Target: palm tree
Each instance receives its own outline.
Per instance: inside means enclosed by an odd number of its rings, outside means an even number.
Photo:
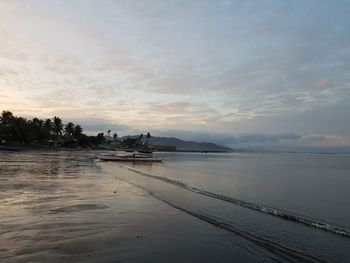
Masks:
[[[65,126],[64,131],[66,136],[67,135],[73,135],[73,134],[75,130],[75,126],[72,122],[68,122]]]
[[[32,123],[33,123],[35,127],[40,128],[42,128],[44,124],[44,121],[40,119],[36,118],[34,118],[32,119]]]
[[[118,136],[117,133],[115,133],[113,134],[114,142],[116,142]]]
[[[73,132],[73,135],[77,136],[81,136],[83,131],[83,129],[80,125],[76,125]]]
[[[110,135],[111,131],[110,128],[107,132],[107,136],[106,141],[108,144],[110,140]]]
[[[36,118],[33,118],[32,121],[30,121],[28,122],[30,127],[30,129],[34,135],[34,140],[40,141],[44,140],[47,136],[44,127],[44,120]]]
[[[62,120],[58,117],[54,116],[56,117],[53,117],[53,126],[52,131],[53,129],[54,134],[58,135],[62,134],[63,127]]]
[[[147,145],[150,138],[151,138],[151,134],[148,132],[146,136],[147,139],[146,143]]]
[[[11,140],[11,137],[13,133],[13,126],[14,118],[13,114],[9,111],[3,111],[0,117],[0,131],[1,139],[5,141],[7,140]]]
[[[31,124],[25,118],[21,117],[15,117],[13,120],[13,131],[12,133],[16,142],[17,140],[21,145],[28,142],[32,141],[33,138],[34,140],[34,136],[35,136],[29,126]]]
[[[51,134],[53,126],[53,124],[51,120],[52,119],[46,119],[44,122],[43,127],[44,129],[47,134],[47,135]]]

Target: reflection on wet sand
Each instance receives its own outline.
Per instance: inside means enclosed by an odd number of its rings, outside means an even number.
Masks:
[[[254,261],[251,253],[235,247],[225,234],[154,199],[144,192],[103,172],[96,163],[93,153],[59,152],[28,153],[17,154],[0,154],[0,262],[112,262],[125,260],[137,262],[142,261],[162,261],[165,257],[168,262],[195,261],[210,262],[223,256]]]

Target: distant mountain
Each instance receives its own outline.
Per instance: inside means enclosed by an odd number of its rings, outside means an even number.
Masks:
[[[203,142],[185,141],[177,138],[159,137],[154,137],[152,136],[149,141],[149,144],[157,146],[176,146],[176,150],[179,151],[203,151],[226,152],[230,152],[234,151],[234,150],[228,147],[218,145],[213,143]],[[137,138],[139,136],[126,136],[121,139],[125,139],[127,137],[133,138]],[[145,141],[146,140],[144,136],[143,141]]]

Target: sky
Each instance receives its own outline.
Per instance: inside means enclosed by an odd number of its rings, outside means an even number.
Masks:
[[[93,134],[110,129],[120,135],[150,132],[154,135],[179,137],[186,140],[209,141],[233,147],[244,148],[293,150],[298,149],[350,149],[350,1],[340,1],[312,0],[308,1],[254,0],[191,1],[147,0],[142,1],[106,0],[0,0],[0,110],[10,110],[16,115],[46,118],[59,115],[64,121],[73,121],[82,125],[86,132]]]

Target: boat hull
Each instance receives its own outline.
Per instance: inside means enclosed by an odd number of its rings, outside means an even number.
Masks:
[[[4,146],[0,146],[0,151],[9,152],[19,152],[22,150],[18,148]]]
[[[161,161],[163,160],[152,157],[130,157],[112,156],[98,156],[98,158],[102,161],[106,161],[123,162],[163,162]]]

